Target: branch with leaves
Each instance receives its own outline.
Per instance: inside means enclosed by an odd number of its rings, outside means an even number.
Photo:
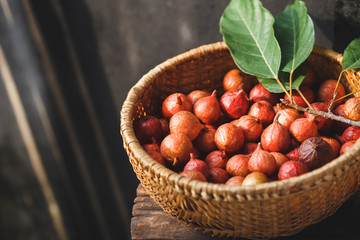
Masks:
[[[306,72],[301,66],[311,53],[315,42],[315,36],[314,25],[311,18],[307,13],[307,9],[303,1],[296,0],[288,5],[275,19],[269,11],[263,7],[259,0],[231,0],[229,4],[226,8],[220,20],[220,32],[222,33],[224,41],[228,47],[236,65],[245,73],[256,76],[261,84],[269,91],[275,93],[279,93],[284,92],[290,99],[289,105],[301,111],[305,110],[299,107],[293,100],[293,89],[297,90],[306,102],[299,89],[303,80],[306,76]],[[334,118],[330,110],[336,100],[336,91],[342,75],[344,71],[351,69],[360,68],[360,37],[351,42],[344,52],[342,64],[342,69],[333,95],[333,99],[329,105],[329,110],[328,114],[314,110],[308,102],[312,114],[329,118],[339,121],[348,121],[344,118],[339,116]]]

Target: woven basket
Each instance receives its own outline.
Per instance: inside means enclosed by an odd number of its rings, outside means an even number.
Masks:
[[[148,114],[160,116],[161,104],[165,97],[174,92],[182,92],[186,94],[195,89],[221,90],[223,76],[229,70],[236,67],[228,50],[224,43],[220,42],[202,46],[172,58],[157,66],[148,73],[130,90],[121,110],[121,132],[125,148],[137,177],[153,199],[166,211],[181,220],[191,224],[195,227],[218,236],[231,236],[244,237],[253,239],[266,238],[295,234],[307,226],[318,222],[334,213],[353,193],[359,189],[360,169],[360,142],[356,143],[349,151],[322,167],[301,176],[279,181],[249,186],[226,186],[222,184],[205,183],[186,178],[159,164],[155,161],[143,150],[135,136],[132,124],[135,118]],[[337,78],[341,68],[342,55],[330,50],[315,46],[314,50],[308,60],[314,67],[320,79]],[[347,71],[342,78],[342,82],[349,91],[359,88],[360,75],[353,71]]]

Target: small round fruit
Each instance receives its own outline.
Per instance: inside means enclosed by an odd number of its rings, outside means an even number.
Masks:
[[[148,151],[147,153],[156,161],[161,164],[165,166],[166,166],[166,161],[160,152],[154,151]]]
[[[351,125],[348,124],[343,122],[338,121],[334,121],[334,122],[333,126],[337,133],[341,133],[347,128],[351,126]],[[343,110],[344,104],[342,104],[338,106],[333,111],[333,113],[336,115],[340,116],[345,117],[344,114]]]
[[[264,183],[266,183],[268,180],[267,176],[264,173],[260,172],[253,172],[249,174],[243,179],[242,185],[254,185]]]
[[[322,139],[329,143],[332,148],[335,155],[336,156],[340,155],[339,154],[341,145],[340,144],[336,139],[327,137],[321,136]]]
[[[333,79],[328,79],[321,84],[318,89],[317,94],[318,101],[326,103],[328,103],[333,100],[333,95],[335,88],[337,84],[337,81]],[[342,84],[339,81],[338,87],[336,93],[336,98],[334,99],[337,99],[344,96],[345,94],[345,90]],[[338,101],[333,103],[335,104],[333,106],[335,107],[339,105],[344,101],[342,100]]]
[[[357,140],[351,140],[353,141],[349,141],[343,144],[340,149],[340,155],[346,152],[347,151],[355,144]]]
[[[173,133],[164,138],[160,146],[160,152],[169,163],[174,166],[180,165],[184,166],[190,159],[190,153],[192,153],[193,149],[193,145],[191,141],[187,135],[179,133]]]
[[[343,112],[345,117],[352,120],[356,121],[360,121],[360,97],[354,97],[349,99],[344,103]]]
[[[229,178],[225,184],[226,185],[238,186],[242,185],[244,178],[245,177],[239,176],[234,176],[230,178]]]
[[[229,158],[227,156],[225,152],[226,151],[216,150],[211,152],[206,156],[204,161],[208,164],[209,168],[221,168],[225,169],[226,168],[226,164]]]
[[[203,123],[208,124],[212,124],[216,122],[220,116],[221,108],[216,96],[216,90],[214,90],[212,94],[209,96],[201,98],[197,101],[196,102],[193,109],[194,113]]]
[[[277,168],[278,170],[281,166],[282,165],[289,160],[284,154],[277,152],[270,152],[270,153],[274,158],[276,162]]]
[[[246,114],[247,111],[249,106],[249,101],[246,93],[244,90],[240,89],[241,90],[230,90],[224,93],[221,98],[220,101],[221,108],[224,114],[226,114],[229,118],[234,119],[238,118]]]
[[[305,86],[301,86],[299,89],[307,101],[311,104],[314,100],[314,93],[309,87]],[[293,91],[293,98],[294,102],[298,104],[300,106],[305,107],[309,106],[307,104],[302,97],[297,91]],[[285,95],[284,99],[289,102],[290,102],[290,97],[289,99],[288,95]]]
[[[158,141],[162,141],[161,140],[163,136],[163,133],[161,124],[158,118],[154,117],[155,116],[147,115],[149,116],[144,116],[135,120],[133,126],[134,124],[134,131],[137,138],[142,145],[147,143],[151,143],[152,142],[152,138],[154,138]]]
[[[203,181],[201,182],[206,182],[206,179],[202,173],[198,171],[194,170],[186,170],[182,172],[181,171],[180,175],[190,178],[194,180]]]
[[[210,92],[209,92],[205,90],[195,90],[191,92],[186,96],[190,99],[190,100],[193,106],[196,102],[196,101],[200,99],[201,98],[206,97],[211,95]]]
[[[185,95],[181,93],[174,93],[170,95],[163,101],[162,108],[162,112],[164,117],[168,119],[169,119],[176,113],[180,111],[192,111],[192,104],[189,98]]]
[[[223,87],[225,91],[231,90],[235,90],[242,89],[246,92],[249,92],[252,86],[251,80],[251,76],[247,74],[246,74],[241,71],[237,69],[233,69],[229,71],[228,71],[224,77],[223,82]]]
[[[311,137],[315,137],[318,136],[318,130],[315,122],[315,118],[297,118],[290,126],[289,131],[291,135],[296,141],[301,142],[302,142]]]
[[[263,132],[261,136],[261,146],[262,146],[264,150],[271,152],[284,152],[288,150],[290,143],[290,136],[288,130],[281,124],[277,121],[277,117],[280,115],[276,115],[278,116],[274,119],[274,122],[267,127]]]
[[[356,139],[360,138],[360,127],[351,126],[347,128],[339,138],[340,141],[343,145],[346,142],[354,140],[358,140]]]
[[[257,143],[247,142],[245,142],[242,149],[242,153],[246,155],[252,155],[253,151],[254,152],[258,145]]]
[[[247,142],[252,142],[256,141],[260,138],[262,131],[263,133],[263,128],[261,123],[259,119],[255,117],[249,115],[245,115],[237,119],[232,121],[233,124],[238,127],[243,131],[246,143]]]
[[[152,151],[160,152],[160,148],[155,138],[152,138],[152,143],[150,143],[142,145],[143,149],[147,152]]]
[[[296,119],[301,118],[301,114],[296,110],[292,108],[280,108],[276,114],[277,115],[279,115],[277,119],[278,119],[278,122],[286,128],[289,129],[291,124],[292,124]]]
[[[195,158],[194,154],[191,153],[190,156],[190,161],[186,163],[186,164],[184,167],[184,171],[189,170],[195,170],[201,172],[205,177],[206,179],[209,175],[209,168],[207,164],[203,161]]]
[[[250,171],[248,167],[248,162],[250,158],[250,156],[248,155],[236,154],[238,155],[235,155],[229,159],[226,165],[226,170],[230,175],[235,176],[241,176],[245,177],[246,175],[250,173]]]
[[[205,125],[203,129],[201,130],[199,134],[193,142],[197,149],[204,153],[208,153],[216,149],[217,149],[217,147],[215,143],[215,136],[216,128],[210,125]]]
[[[276,93],[273,93],[269,91],[261,84],[256,84],[258,85],[254,86],[250,92],[250,96],[249,94],[250,100],[252,100],[254,102],[262,101],[266,101],[270,103],[271,105],[275,105],[279,100],[280,95]]]
[[[313,117],[315,118],[315,122],[318,128],[318,131],[323,134],[327,135],[331,132],[334,121],[328,118],[327,118],[320,116],[316,116],[312,114],[305,112],[304,115],[306,118]],[[327,112],[328,110],[328,104],[321,102],[315,102],[310,105],[312,106],[314,110],[319,111]]]
[[[275,116],[275,112],[273,107],[269,102],[261,100],[262,101],[255,102],[250,108],[248,112],[248,115],[258,118],[264,127],[265,127],[272,123]]]
[[[286,157],[290,160],[298,161],[299,157],[298,158],[299,147],[298,147],[296,148],[295,148],[286,154]]]
[[[266,151],[261,148],[260,144],[258,144],[258,146],[251,156],[248,162],[248,167],[251,172],[261,172],[268,176],[272,175],[276,170],[277,169],[277,165],[274,157],[270,153]]]
[[[226,170],[225,170],[221,168],[211,168],[209,171],[209,176],[208,178],[209,182],[216,183],[225,183],[229,178],[230,177]]]
[[[218,128],[215,133],[215,142],[217,146],[219,149],[229,153],[233,153],[240,150],[242,147],[244,143],[244,135],[241,129],[235,126],[234,124],[230,123],[225,123]]]
[[[309,172],[309,170],[306,164],[303,163],[298,161],[293,161],[292,160],[285,162],[280,168],[278,174],[278,179],[281,180],[287,179],[292,177],[299,176],[305,173]]]
[[[181,133],[187,135],[190,139],[191,141],[195,139],[199,134],[203,128],[204,127],[200,122],[198,118],[191,112],[187,111],[179,111],[172,116],[169,123],[170,133]]]

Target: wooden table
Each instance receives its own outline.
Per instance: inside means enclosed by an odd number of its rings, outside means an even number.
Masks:
[[[134,202],[133,211],[133,216],[131,220],[131,235],[133,240],[144,239],[168,239],[205,240],[212,239],[217,240],[228,239],[224,237],[212,237],[210,233],[204,234],[200,230],[196,230],[191,226],[187,225],[169,214],[163,211],[161,207],[149,196],[143,186],[139,185],[137,191],[137,195]],[[353,196],[332,216],[317,224],[308,227],[299,233],[289,237],[281,237],[276,239],[291,240],[303,239],[310,240],[360,240],[360,192]]]

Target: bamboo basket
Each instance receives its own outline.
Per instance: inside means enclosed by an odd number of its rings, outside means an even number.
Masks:
[[[172,58],[157,66],[141,78],[139,82],[130,90],[121,110],[121,130],[124,146],[137,177],[153,199],[167,212],[181,220],[216,236],[241,237],[256,239],[270,238],[295,234],[310,225],[318,222],[331,215],[354,193],[359,189],[360,171],[360,145],[359,141],[346,153],[320,168],[300,176],[281,181],[277,181],[251,186],[226,186],[222,184],[205,183],[186,178],[163,166],[156,162],[143,150],[135,136],[132,124],[134,119],[147,114],[160,115],[162,101],[170,94],[176,92],[182,92],[186,94],[195,89],[221,90],[223,77],[228,70],[236,67],[226,46],[222,41],[196,48]],[[319,79],[337,78],[341,70],[342,55],[331,50],[316,46],[308,60],[315,69]],[[343,74],[342,82],[349,91],[359,88],[360,80],[359,72],[348,71]]]

